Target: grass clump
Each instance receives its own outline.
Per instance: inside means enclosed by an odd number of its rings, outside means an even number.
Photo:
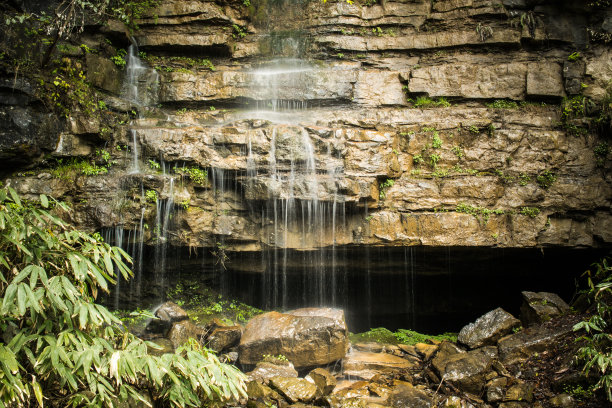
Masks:
[[[517,109],[519,106],[516,102],[508,100],[500,99],[501,100],[496,100],[490,103],[485,104],[488,108],[501,109]]]

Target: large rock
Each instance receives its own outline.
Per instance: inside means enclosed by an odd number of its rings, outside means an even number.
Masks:
[[[520,327],[520,321],[510,314],[501,308],[497,308],[487,313],[479,318],[473,323],[471,323],[462,328],[458,336],[458,341],[473,349],[487,345],[494,345],[500,338],[509,333],[516,327]]]
[[[521,307],[521,320],[524,326],[528,326],[542,323],[549,320],[554,317],[568,312],[570,308],[568,304],[556,294],[547,292],[536,292],[522,291],[523,303]]]
[[[239,345],[240,363],[245,364],[254,364],[261,360],[263,355],[283,355],[298,368],[323,365],[343,358],[348,348],[347,330],[343,311],[336,309],[316,309],[311,308],[295,310],[287,314],[271,312],[257,316],[250,320],[245,329]]]
[[[237,345],[241,337],[242,331],[241,326],[222,326],[214,329],[207,339],[207,346],[214,351],[219,352],[227,349],[235,345]]]
[[[152,319],[147,325],[146,330],[151,333],[159,333],[165,335],[170,331],[174,323],[189,319],[187,313],[179,306],[175,302],[168,301],[159,306],[154,312],[156,319]]]
[[[500,361],[506,365],[512,364],[526,360],[532,356],[535,352],[541,352],[546,350],[561,337],[572,332],[572,324],[566,324],[559,327],[544,324],[522,330],[521,332],[502,338],[498,343]]]
[[[200,342],[202,341],[206,331],[202,328],[195,325],[192,321],[188,320],[183,320],[173,324],[168,334],[168,337],[172,343],[175,348],[176,348],[184,344],[190,337]]]
[[[489,346],[467,352],[445,353],[440,353],[433,359],[432,364],[437,370],[440,377],[463,391],[478,395],[482,392],[486,381],[486,376],[491,370],[491,366],[493,359],[497,357],[497,348]]]

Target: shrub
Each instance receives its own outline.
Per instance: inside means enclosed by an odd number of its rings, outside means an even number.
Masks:
[[[246,396],[244,377],[236,368],[220,363],[215,355],[192,340],[175,352],[157,357],[148,354],[148,349],[158,347],[123,330],[118,319],[104,307],[93,302],[101,292],[108,292],[109,286],[119,278],[128,279],[132,274],[126,263],[130,262],[129,256],[119,248],[103,243],[98,234],[91,235],[74,229],[54,215],[49,209],[53,207],[55,211],[69,211],[65,205],[41,195],[39,205],[24,204],[11,188],[0,190],[0,325],[3,335],[0,341],[0,406],[43,406],[45,400],[64,406],[119,407],[123,402],[138,400],[148,404],[143,395],[150,395],[154,404],[198,407],[210,400],[230,400]]]
[[[595,372],[599,378],[593,389],[603,389],[608,400],[612,401],[612,359],[612,338],[609,333],[609,328],[612,323],[612,267],[608,263],[608,259],[604,259],[600,262],[593,264],[594,271],[589,270],[585,272],[588,288],[585,292],[593,306],[594,312],[589,318],[578,323],[573,327],[574,331],[584,331],[585,333],[580,339],[584,341],[584,346],[579,349],[575,356],[576,360],[583,365],[583,372],[587,375],[591,372]]]

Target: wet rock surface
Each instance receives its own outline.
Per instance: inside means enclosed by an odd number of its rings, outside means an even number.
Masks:
[[[570,309],[569,305],[564,301],[557,294],[545,292],[537,292],[522,291],[523,303],[521,307],[521,320],[524,326],[528,326],[547,321],[554,317],[567,313]]]
[[[458,341],[472,349],[488,345],[494,345],[502,337],[507,334],[511,333],[513,329],[520,326],[520,321],[507,312],[500,308],[498,308],[489,312],[477,319],[474,323],[470,323],[461,330],[458,336]]]
[[[326,317],[331,311],[326,309],[321,310],[322,316],[317,316],[315,311],[307,309],[304,316],[274,312],[270,312],[255,317],[249,321],[239,344],[240,362],[244,364],[253,364],[261,360],[264,354],[275,355],[282,354],[297,367],[309,367],[330,363],[343,358],[348,347],[347,329],[342,312],[333,314],[334,318]],[[293,312],[300,314],[299,310]]]

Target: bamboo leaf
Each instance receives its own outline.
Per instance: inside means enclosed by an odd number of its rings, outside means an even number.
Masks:
[[[44,407],[43,398],[43,394],[42,389],[39,383],[34,379],[32,381],[32,388],[33,388],[36,399],[40,407]]]

